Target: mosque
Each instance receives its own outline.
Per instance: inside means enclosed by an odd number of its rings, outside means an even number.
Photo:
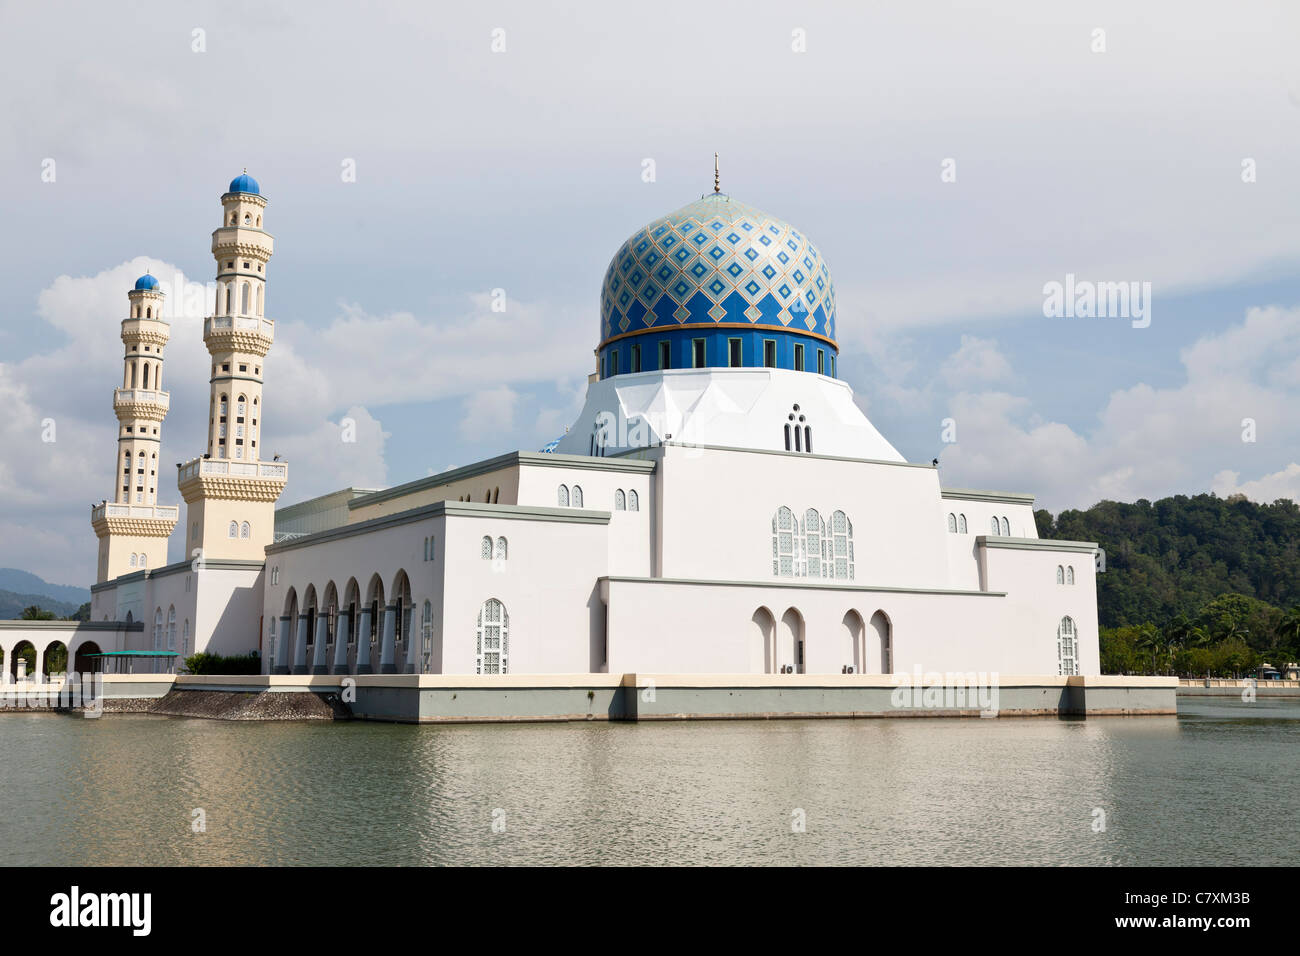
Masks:
[[[277,509],[291,465],[263,459],[260,438],[284,396],[273,387],[274,320],[266,316],[266,283],[274,244],[263,220],[269,201],[247,173],[231,181],[212,240],[218,295],[202,329],[210,360],[209,424],[202,453],[177,467],[177,488],[184,503],[184,554],[166,553],[180,507],[160,502],[161,430],[170,403],[162,375],[170,329],[158,280],[145,274],[128,293],[122,384],[112,392],[118,432],[111,495],[91,510],[99,548],[91,631],[79,631],[69,661],[95,651],[259,653],[266,674],[587,675],[636,673],[694,675],[884,675],[936,670],[1060,676],[1100,674],[1093,543],[1038,539],[1030,494],[943,487],[935,463],[909,463],[861,412],[838,366],[836,291],[823,253],[800,230],[717,189],[639,229],[615,251],[601,284],[598,340],[584,408],[566,434],[539,452],[517,451],[379,491],[349,488]]]

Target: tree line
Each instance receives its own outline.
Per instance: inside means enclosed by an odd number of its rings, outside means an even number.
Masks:
[[[1105,554],[1105,571],[1097,576],[1102,673],[1242,677],[1266,662],[1277,666],[1300,659],[1300,506],[1286,498],[1262,505],[1237,494],[1224,499],[1210,493],[1125,503],[1104,500],[1086,510],[1065,510],[1055,517],[1046,509],[1034,512],[1040,537],[1097,542]]]

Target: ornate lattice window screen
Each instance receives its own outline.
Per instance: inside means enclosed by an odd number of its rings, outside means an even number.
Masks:
[[[1069,676],[1078,675],[1077,644],[1075,623],[1071,617],[1067,616],[1062,618],[1061,622],[1058,628],[1058,671],[1060,675]]]
[[[476,643],[476,674],[508,674],[508,615],[502,603],[496,599],[489,599],[482,607],[478,616]]]
[[[852,525],[843,511],[835,511],[829,523],[814,509],[808,508],[800,521],[791,509],[782,505],[772,519],[772,566],[774,576],[850,580],[854,578],[855,566]]]

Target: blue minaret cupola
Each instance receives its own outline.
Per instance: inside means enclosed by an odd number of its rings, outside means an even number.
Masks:
[[[608,266],[600,296],[599,377],[645,371],[716,367],[781,368],[836,376],[835,301],[830,272],[814,244],[796,228],[719,191],[715,171],[715,191],[645,226],[625,242]]]
[[[260,188],[258,182],[252,177],[248,175],[246,167],[242,174],[236,177],[231,181],[228,192],[231,193],[248,193],[256,195],[260,195]]]
[[[160,287],[159,281],[155,277],[147,273],[137,279],[134,285],[135,291],[158,291]]]

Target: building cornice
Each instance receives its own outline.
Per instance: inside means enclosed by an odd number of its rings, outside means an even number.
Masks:
[[[178,482],[178,489],[187,504],[203,499],[216,499],[258,502],[276,502],[284,489],[287,479],[246,476],[216,475],[197,475]]]
[[[130,537],[168,538],[178,521],[178,516],[170,518],[149,518],[111,517],[92,519],[92,527],[98,539],[108,535]]]
[[[1036,498],[1033,494],[999,491],[956,488],[941,488],[941,497],[945,499],[958,500],[980,501],[1007,504],[1025,504],[1032,505]]]
[[[549,453],[516,451],[510,453],[371,493],[348,501],[349,509],[361,508],[472,478],[516,467],[542,467],[589,470],[618,473],[633,473],[648,474],[654,471],[656,463],[616,457],[607,458]]]
[[[1098,549],[1097,543],[1054,539],[1024,538],[983,535],[976,535],[976,547],[1003,549],[1093,553]]]
[[[961,589],[915,588],[865,585],[830,582],[811,579],[789,580],[774,579],[769,581],[673,578],[660,578],[633,576],[601,576],[599,582],[701,586],[715,586],[749,588],[775,588],[801,590],[822,590],[858,592],[993,597],[1005,597],[1008,592]]]
[[[860,464],[884,465],[934,470],[933,464],[838,456],[779,450],[725,446],[668,440],[655,447],[676,447],[738,453],[779,456],[803,459],[844,462]],[[648,449],[632,448],[619,453],[619,458],[638,453],[643,453]]]
[[[568,508],[534,507],[502,504],[439,501],[431,504],[298,537],[269,545],[265,549],[268,556],[336,540],[369,533],[387,528],[431,519],[456,517],[535,521],[547,521],[571,524],[609,525],[611,512]]]
[[[180,573],[193,571],[193,559],[174,563],[157,568],[134,572],[90,586],[92,594],[117,587],[137,580],[142,581],[148,578],[160,578]],[[203,558],[199,570],[262,570],[265,566],[265,560]]]

